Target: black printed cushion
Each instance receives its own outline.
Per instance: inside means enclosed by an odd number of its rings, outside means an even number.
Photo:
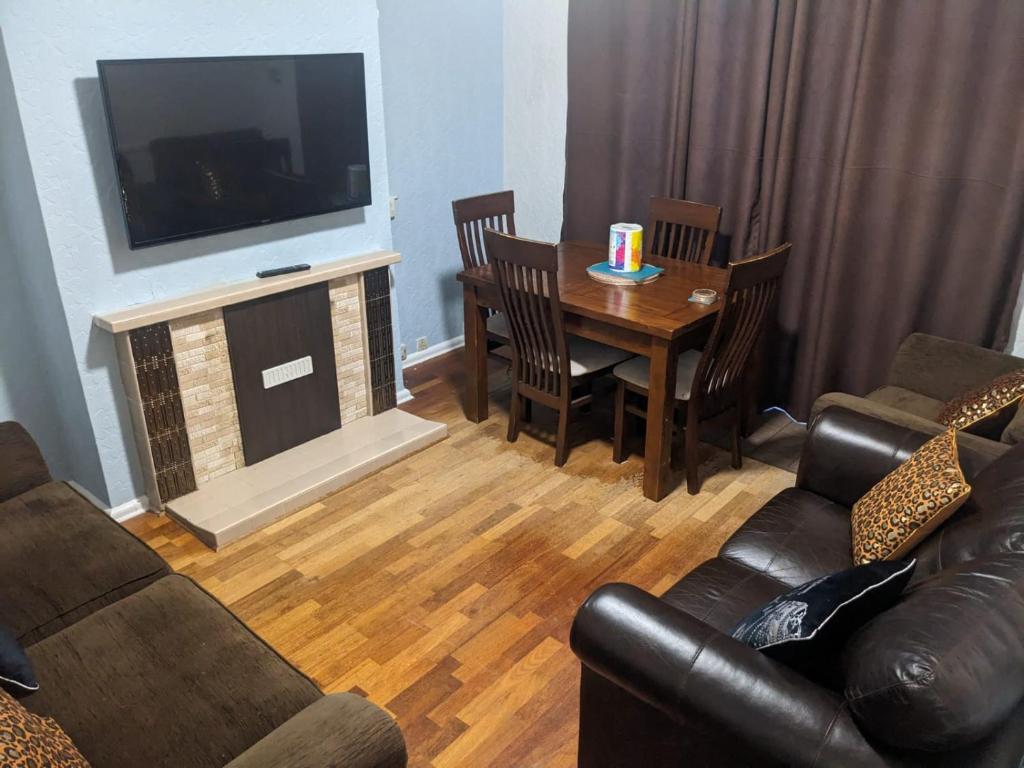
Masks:
[[[19,696],[38,690],[39,686],[29,660],[22,647],[15,636],[7,629],[0,627],[0,685],[10,693]]]
[[[839,650],[853,631],[872,618],[895,604],[912,575],[916,561],[873,562],[812,580],[777,597],[739,622],[732,632],[733,637],[788,665],[809,672],[816,670]]]

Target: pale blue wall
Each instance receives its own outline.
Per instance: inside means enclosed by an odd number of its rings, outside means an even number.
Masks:
[[[250,278],[257,269],[302,261],[315,263],[391,246],[377,7],[373,0],[292,0],[286,3],[254,3],[249,0],[150,0],[144,3],[112,3],[107,0],[34,0],[22,3],[0,3],[0,19],[24,136],[26,169],[37,190],[36,222],[26,221],[20,260],[39,273],[37,295],[45,296],[44,273],[50,269],[60,292],[45,305],[52,326],[63,324],[67,350],[62,357],[60,332],[50,333],[55,346],[49,352],[74,367],[78,383],[59,378],[59,399],[69,403],[61,417],[72,442],[72,478],[114,506],[140,495],[143,489],[111,337],[92,326],[92,314],[180,294],[214,283]],[[95,61],[106,58],[337,52],[360,51],[366,55],[367,99],[374,206],[137,251],[128,250],[115,190],[114,173],[99,97]]]
[[[393,241],[404,260],[396,269],[401,339],[413,353],[416,338],[426,336],[430,346],[463,334],[461,291],[454,277],[461,264],[452,221],[451,200],[502,189],[503,155],[502,102],[502,0],[434,0],[425,3],[406,0],[379,0],[384,102],[391,193],[399,197],[397,218],[392,222]]]
[[[22,422],[38,442],[55,476],[62,477],[97,475],[99,462],[55,277],[15,97],[3,39],[0,30],[0,270],[0,419]]]

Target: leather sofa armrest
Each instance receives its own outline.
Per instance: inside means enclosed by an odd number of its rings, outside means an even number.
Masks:
[[[26,429],[17,422],[9,421],[0,423],[0,501],[5,501],[33,488],[51,481],[49,469],[37,445]]]
[[[1024,359],[975,345],[920,333],[913,333],[903,341],[891,365],[888,378],[888,385],[911,390],[941,401],[948,401],[1005,373],[1024,368]]]
[[[596,590],[581,607],[572,626],[571,643],[574,652],[589,669],[667,715],[683,727],[695,721],[721,729],[782,764],[800,766],[840,765],[849,767],[885,765],[884,761],[863,738],[840,695],[816,684],[770,658],[638,588],[623,584],[609,584]]]
[[[405,768],[407,761],[405,742],[397,725],[387,713],[372,703],[354,694],[344,693],[324,696],[297,714],[231,761],[225,768],[372,768]]]
[[[909,458],[914,451],[934,436],[931,432],[920,431],[845,408],[831,406],[822,411],[812,424],[803,448],[796,484],[798,488],[809,491],[849,508],[879,481]],[[968,481],[1006,450],[999,444],[961,432],[958,436],[958,451],[961,466]],[[979,439],[984,443],[980,446],[974,445]]]

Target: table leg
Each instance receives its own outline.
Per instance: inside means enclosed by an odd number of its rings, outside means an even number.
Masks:
[[[467,419],[478,423],[488,418],[488,390],[486,326],[482,310],[477,301],[475,289],[465,285],[463,290],[464,310],[464,323],[466,383],[465,410]]]
[[[651,346],[646,435],[644,480],[643,485],[644,495],[651,500],[658,501],[665,497],[671,489],[671,449],[673,433],[673,410],[675,406],[675,395],[678,351],[672,341],[654,338]]]

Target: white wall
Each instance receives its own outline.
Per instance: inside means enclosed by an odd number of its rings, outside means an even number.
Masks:
[[[461,289],[454,276],[462,266],[451,213],[451,200],[502,190],[502,0],[434,0],[420,3],[407,0],[379,0],[384,103],[391,193],[398,196],[397,217],[392,223],[394,247],[403,254],[403,262],[395,267],[401,336],[410,354],[416,350],[416,339],[425,337],[430,347],[463,335]]]
[[[567,38],[568,0],[504,0],[503,29],[504,149],[504,187],[515,190],[517,233],[524,237],[557,242],[561,234],[565,164],[567,85]]]
[[[64,321],[86,410],[86,424],[63,424],[83,443],[95,444],[96,462],[77,466],[73,478],[98,497],[118,506],[141,494],[143,489],[111,337],[92,326],[92,314],[180,294],[214,283],[250,278],[257,269],[305,261],[315,263],[391,246],[377,6],[374,0],[299,0],[258,4],[245,0],[154,0],[118,4],[103,0],[34,0],[0,4],[0,23],[45,234],[36,240],[46,252],[31,254],[31,263],[51,265],[60,296],[45,307],[55,319]],[[117,198],[113,164],[98,90],[96,59],[333,52],[365,53],[369,138],[374,204],[369,207],[129,252]],[[60,392],[74,399],[74,385],[69,382]]]
[[[1024,279],[1023,277],[1019,296],[1014,316],[1014,331],[1011,332],[1010,342],[1007,350],[1013,354],[1019,356],[1024,357]]]

